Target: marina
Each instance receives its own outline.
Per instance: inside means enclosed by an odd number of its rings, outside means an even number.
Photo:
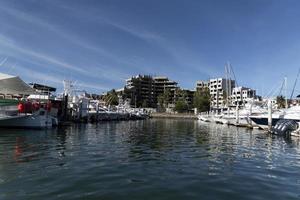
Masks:
[[[300,62],[298,54],[300,49],[300,1],[290,0],[216,0],[166,0],[162,1],[116,0],[0,0],[0,200],[185,200],[274,200],[300,200]]]

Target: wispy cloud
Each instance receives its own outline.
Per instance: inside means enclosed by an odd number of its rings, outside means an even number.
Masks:
[[[57,22],[50,21],[46,18],[40,17],[34,13],[28,13],[15,7],[5,5],[0,7],[0,11],[4,12],[20,21],[34,26],[47,31],[55,37],[58,37],[75,45],[82,49],[89,51],[109,59],[121,66],[114,67],[101,63],[97,58],[95,61],[86,59],[88,61],[87,66],[81,66],[77,63],[73,65],[71,60],[55,57],[54,54],[36,51],[28,47],[16,42],[10,38],[0,33],[0,47],[3,45],[12,49],[16,52],[20,53],[35,60],[38,60],[52,65],[63,70],[68,74],[72,71],[84,76],[91,78],[100,78],[113,81],[119,81],[131,75],[124,71],[124,66],[130,66],[131,71],[135,70],[140,73],[153,73],[153,71],[147,62],[147,59],[140,59],[139,56],[124,54],[122,56],[113,54],[109,49],[102,48],[99,44],[91,44],[88,39],[75,34],[64,26],[60,26]],[[66,10],[60,10],[76,19],[80,19],[84,16],[86,20],[90,20],[92,25],[107,25],[122,33],[129,34],[139,40],[144,41],[146,45],[154,46],[158,52],[164,52],[168,58],[163,58],[169,61],[169,69],[163,68],[157,73],[166,72],[173,72],[175,67],[177,67],[175,70],[180,72],[180,68],[187,67],[202,74],[211,75],[215,73],[215,69],[203,64],[200,67],[201,59],[185,45],[176,43],[169,38],[165,38],[160,33],[146,28],[140,24],[126,23],[126,20],[117,20],[119,17],[110,17],[102,14],[90,12],[59,1],[51,4],[51,6],[55,6],[59,9],[68,9]],[[97,86],[97,88],[106,88],[102,86]],[[16,58],[17,54],[12,55]],[[156,64],[160,65],[159,60]],[[35,31],[31,34],[37,34]],[[90,87],[95,86],[89,84]]]
[[[22,47],[18,45],[11,39],[3,35],[0,35],[0,45],[3,45],[12,49],[28,56],[31,56],[56,65],[61,67],[65,69],[73,70],[82,73],[86,73],[86,71],[78,67],[76,67],[63,61],[61,61],[57,59],[47,55],[45,55],[29,49],[27,48]]]
[[[213,66],[209,66],[202,61],[200,55],[195,55],[195,52],[194,52],[183,44],[177,44],[176,41],[170,41],[170,39],[162,36],[161,34],[151,31],[149,31],[136,25],[131,24],[127,24],[123,22],[113,20],[105,15],[96,15],[92,13],[88,13],[76,8],[69,5],[64,5],[61,7],[73,11],[69,13],[77,13],[78,16],[87,15],[93,15],[88,18],[96,23],[104,23],[117,29],[121,31],[129,34],[135,37],[143,40],[157,47],[161,50],[167,53],[174,62],[179,66],[192,68],[193,69],[208,76],[212,76],[219,71]],[[139,64],[134,61],[138,61],[140,59],[135,59],[130,63],[135,64]],[[145,67],[145,72],[151,72],[151,70],[147,70]]]
[[[24,77],[25,77],[29,80],[33,81],[37,81],[43,84],[53,84],[57,87],[61,89],[62,89],[63,84],[63,80],[65,80],[65,78],[59,75],[55,74],[51,74],[40,72],[36,70],[27,68],[17,64],[15,64],[14,67],[16,71],[20,71],[22,72],[21,76]],[[92,89],[98,91],[104,91],[109,90],[109,87],[101,85],[102,84],[88,82],[76,81],[77,82],[76,86],[80,89]],[[14,74],[18,76],[21,74]]]
[[[100,18],[102,21],[103,22],[120,30],[130,34],[141,39],[149,41],[155,41],[159,42],[160,41],[164,39],[159,35],[159,34],[141,29],[139,29],[133,26],[123,24],[110,20],[107,18],[100,17]]]
[[[110,87],[105,87],[102,85],[93,83],[81,82],[79,81],[77,84],[79,88],[88,88],[100,91],[107,91],[111,89]]]
[[[68,31],[63,30],[63,28],[54,25],[48,22],[37,17],[35,17],[22,11],[8,7],[3,7],[3,5],[0,9],[1,10],[13,16],[22,21],[29,23],[47,30],[48,31],[52,32],[58,36],[80,47],[98,54],[108,58],[112,60],[127,64],[131,64],[127,61],[122,61],[120,56],[115,55],[104,49],[97,46],[88,44],[83,38],[76,36]],[[22,48],[17,45],[13,40],[2,35],[0,35],[0,41],[4,44],[8,45],[13,48],[25,54],[33,56],[37,58],[42,59],[48,62],[58,65],[67,69],[70,69],[88,76],[96,77],[95,73],[91,73],[86,70],[82,69],[81,67],[77,67],[73,65],[44,54],[36,52],[27,48],[22,47]],[[103,77],[113,81],[117,80],[121,77],[127,76],[127,74],[123,74],[114,70],[110,68],[106,68],[105,73],[98,74],[97,73],[97,77],[104,75],[106,73],[110,75]],[[91,71],[98,71],[97,67],[90,66]]]
[[[66,4],[60,1],[60,2],[55,4],[56,6],[66,10],[70,12],[67,13],[72,13],[75,17],[78,16],[84,16],[88,18],[88,20],[92,21],[96,24],[100,23],[102,24],[106,24],[115,28],[121,31],[125,32],[143,40],[152,41],[158,41],[162,39],[164,39],[158,33],[152,32],[147,30],[143,28],[139,28],[138,26],[134,26],[133,24],[128,24],[122,23],[119,21],[113,20],[109,17],[103,14],[101,15],[94,13],[91,8],[88,13],[86,10],[79,9],[69,4]]]
[[[113,57],[114,59],[114,55],[111,54],[104,49],[94,46],[89,44],[81,38],[74,36],[75,35],[68,32],[63,31],[63,28],[52,24],[48,21],[42,19],[35,16],[33,16],[20,10],[15,9],[8,7],[0,6],[0,10],[18,19],[19,20],[29,23],[47,30],[48,31],[55,33],[56,35],[81,47],[84,48],[91,50],[104,55],[104,56]]]

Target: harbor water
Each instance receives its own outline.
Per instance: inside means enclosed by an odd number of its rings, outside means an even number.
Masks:
[[[300,200],[300,142],[298,138],[285,138],[268,135],[260,130],[253,130],[201,122],[195,120],[163,119],[151,119],[139,121],[103,122],[96,124],[78,124],[68,127],[50,130],[0,130],[0,199],[20,199],[24,200],[29,199],[106,199],[131,199],[173,199],[277,199]]]

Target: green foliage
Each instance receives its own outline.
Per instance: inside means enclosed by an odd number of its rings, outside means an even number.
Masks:
[[[157,98],[158,104],[161,109],[162,109],[166,108],[169,102],[170,97],[171,93],[169,89],[166,89],[163,94],[160,94]]]
[[[142,104],[142,108],[146,108],[149,107],[147,100],[144,100]]]
[[[285,97],[281,95],[279,97],[278,95],[276,99],[277,101],[278,108],[285,108]]]
[[[188,111],[189,108],[186,99],[188,95],[186,91],[183,90],[178,88],[176,91],[176,98],[174,111],[176,111],[180,113]]]
[[[119,100],[118,96],[115,90],[114,89],[110,91],[105,95],[104,100],[106,103],[106,105],[118,105],[119,101]]]
[[[196,91],[194,95],[193,104],[196,109],[200,112],[205,112],[210,110],[210,98],[209,91],[207,90],[203,90],[205,91]]]
[[[177,100],[181,100],[185,101],[186,97],[188,96],[186,91],[185,91],[181,89],[177,89],[176,92]]]
[[[165,95],[161,94],[157,97],[158,105],[160,108],[164,108],[164,103],[165,101],[164,96]]]
[[[180,113],[182,113],[188,111],[188,104],[183,100],[177,100],[175,104],[175,106],[174,110]]]

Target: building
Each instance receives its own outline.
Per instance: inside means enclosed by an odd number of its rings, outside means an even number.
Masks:
[[[230,105],[230,98],[232,91],[232,90],[235,86],[235,81],[230,79],[220,78],[216,78],[214,79],[210,79],[209,82],[209,88],[211,99],[211,108],[216,109],[226,107],[227,104]]]
[[[203,91],[207,89],[209,89],[210,82],[208,81],[206,81],[200,80],[196,82],[196,91]]]
[[[131,105],[132,105],[136,107],[155,107],[156,105],[157,100],[156,98],[154,81],[152,77],[148,75],[138,75],[126,80],[126,84],[124,90],[125,98],[127,98],[131,99]]]
[[[176,94],[176,90],[179,88],[177,82],[169,80],[167,77],[161,76],[155,76],[157,77],[153,77],[155,87],[155,91],[156,97],[160,97],[158,96],[163,95],[166,93],[167,93],[168,98],[167,100],[166,107],[174,107]]]
[[[172,104],[173,106],[175,99],[175,92],[178,87],[177,82],[169,80],[169,77],[159,76],[154,77],[147,75],[138,75],[126,80],[126,84],[122,93],[123,97],[131,100],[131,105],[137,107],[149,107],[156,108],[158,105],[158,97],[166,93],[168,94],[167,101],[168,106]]]
[[[195,91],[196,90],[182,89],[182,91],[185,95],[185,99],[184,99],[188,105],[189,108],[192,108],[193,106],[193,102]]]
[[[232,89],[231,102],[232,105],[238,105],[242,104],[247,103],[251,100],[253,100],[257,98],[256,94],[256,90],[251,89],[246,87],[236,87]]]

